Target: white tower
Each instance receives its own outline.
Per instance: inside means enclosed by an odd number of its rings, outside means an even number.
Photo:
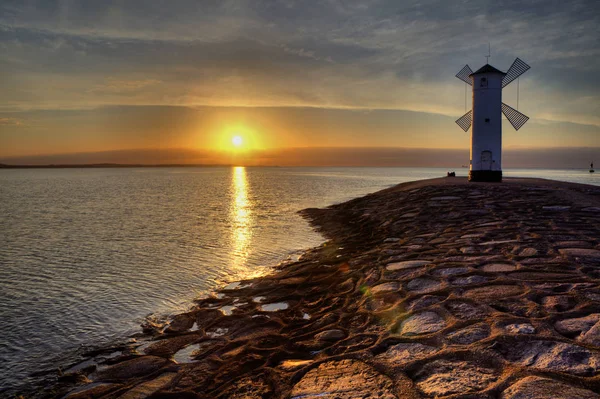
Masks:
[[[474,72],[467,65],[455,76],[472,86],[472,109],[455,122],[466,132],[472,126],[471,140],[469,181],[502,181],[501,155],[502,145],[502,112],[513,126],[517,130],[525,124],[529,118],[502,102],[502,89],[530,68],[526,63],[517,58],[506,73],[499,70],[488,64]]]

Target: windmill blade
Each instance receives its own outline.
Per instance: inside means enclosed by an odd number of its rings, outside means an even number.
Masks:
[[[471,69],[467,63],[455,76],[466,83],[472,86],[472,82],[469,76],[474,72]]]
[[[470,128],[472,121],[472,109],[465,114],[461,117],[455,121],[465,132]]]
[[[516,79],[530,68],[530,66],[520,59],[516,58],[504,77],[502,81],[502,88],[506,87],[510,83]]]
[[[502,111],[506,117],[512,125],[517,132],[530,118],[523,114],[504,103],[500,106],[502,107]]]

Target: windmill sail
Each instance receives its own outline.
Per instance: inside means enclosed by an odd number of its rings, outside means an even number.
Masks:
[[[469,66],[465,65],[455,76],[466,83],[472,86],[472,82],[470,77],[469,77],[473,72]]]
[[[502,81],[502,88],[506,87],[509,84],[516,79],[530,68],[530,66],[520,59],[516,58],[504,77]]]
[[[465,114],[461,117],[455,121],[465,132],[470,128],[472,121],[472,109]]]
[[[517,131],[529,120],[529,117],[512,108],[506,104],[502,102],[502,111],[506,117],[512,125]]]

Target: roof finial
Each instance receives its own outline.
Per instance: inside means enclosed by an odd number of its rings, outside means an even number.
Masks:
[[[486,57],[486,64],[489,64],[489,59],[491,56],[491,46],[489,42],[488,45],[488,55],[484,57]]]

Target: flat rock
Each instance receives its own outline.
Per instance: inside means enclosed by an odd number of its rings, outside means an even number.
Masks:
[[[536,330],[534,326],[528,323],[512,323],[514,324],[509,324],[504,327],[506,331],[512,334],[533,334],[537,331]]]
[[[185,314],[180,314],[175,316],[170,322],[170,323],[165,330],[165,332],[170,333],[179,333],[184,332],[190,329],[194,324],[196,320],[193,314],[189,314],[183,313]]]
[[[430,261],[422,260],[412,260],[410,261],[396,262],[388,264],[385,268],[389,271],[393,271],[412,268],[423,266],[431,263]]]
[[[542,299],[542,306],[549,311],[554,312],[558,312],[568,310],[571,306],[571,304],[568,296],[564,295],[554,295],[550,296],[547,296]]]
[[[155,356],[142,356],[119,363],[97,372],[97,380],[118,380],[131,378],[146,375],[156,371],[173,362],[163,358]]]
[[[554,245],[555,247],[564,248],[590,248],[592,245],[587,241],[573,240],[575,241],[560,241],[555,243]]]
[[[177,373],[163,373],[158,377],[154,379],[140,384],[136,386],[119,397],[119,399],[144,399],[148,397],[160,389],[167,385],[174,379]]]
[[[460,252],[464,254],[474,254],[479,252],[478,248],[474,246],[465,246],[467,247],[462,247],[460,248]]]
[[[527,257],[536,256],[538,253],[537,249],[529,247],[522,250],[518,255],[522,257]]]
[[[504,345],[503,355],[510,361],[517,363],[523,366],[540,369],[546,371],[561,372],[576,375],[594,375],[600,368],[600,354],[583,347],[562,342],[548,341],[540,340],[538,341],[521,342]]]
[[[579,257],[600,258],[600,250],[583,248],[563,248],[559,249],[559,253],[570,256]]]
[[[466,238],[470,239],[475,238],[481,238],[485,236],[485,234],[481,233],[469,233],[471,234],[466,234],[461,236],[461,238]]]
[[[595,313],[584,317],[574,318],[562,320],[555,323],[554,327],[559,333],[567,335],[584,334],[590,329],[598,322],[600,321],[600,313]]]
[[[273,397],[273,390],[269,383],[264,378],[258,377],[244,377],[236,381],[228,387],[224,389],[219,398],[234,399],[260,399]]]
[[[339,361],[332,361],[324,363],[306,373],[302,378],[293,388],[291,394],[291,399],[344,399],[365,398],[396,399],[393,384],[391,380],[363,362],[347,359]]]
[[[412,301],[408,307],[409,312],[413,312],[443,301],[445,297],[430,295],[424,295]]]
[[[121,384],[107,383],[91,383],[77,388],[66,395],[63,399],[81,399],[98,398],[122,386]]]
[[[447,336],[448,341],[453,344],[464,345],[468,345],[486,338],[490,335],[491,328],[485,323],[479,323],[474,325],[458,330],[452,333]]]
[[[493,263],[491,264],[487,264],[481,267],[481,271],[482,270],[486,272],[495,272],[497,273],[514,271],[516,268],[516,266],[511,264]]]
[[[474,275],[472,276],[464,277],[460,277],[453,280],[451,284],[458,286],[462,286],[474,284],[478,284],[486,282],[490,280],[490,278],[488,277],[478,275]]]
[[[436,347],[431,346],[418,343],[399,343],[388,348],[386,352],[382,353],[375,357],[375,359],[386,362],[392,366],[403,366],[408,363],[416,360],[420,360],[438,351]]]
[[[431,200],[434,201],[447,201],[460,200],[460,197],[456,196],[440,196],[436,197],[432,197]]]
[[[442,284],[438,281],[433,279],[425,278],[415,278],[409,282],[406,286],[407,290],[417,293],[426,293],[435,291],[441,288]]]
[[[429,244],[430,244],[434,245],[444,243],[448,240],[444,238],[436,238],[431,240],[430,239]]]
[[[501,399],[546,399],[550,398],[557,399],[599,399],[600,395],[586,389],[570,385],[563,382],[541,377],[530,376],[520,380],[509,387],[501,394]]]
[[[526,281],[534,281],[538,280],[545,281],[557,280],[564,281],[569,281],[569,279],[576,279],[581,277],[577,274],[565,273],[557,273],[542,271],[538,272],[518,271],[509,274],[508,276],[513,279],[521,280]]]
[[[384,241],[384,243],[395,243],[400,241],[400,238],[392,237],[388,238],[387,237]]]
[[[508,239],[510,240],[494,240],[482,243],[478,244],[480,245],[485,246],[491,246],[503,244],[512,243],[518,242],[518,240]]]
[[[579,337],[578,336],[578,341],[588,344],[596,346],[600,346],[600,321],[593,326],[586,332]]]
[[[417,387],[426,395],[438,397],[459,393],[463,394],[480,391],[485,389],[497,380],[498,375],[494,369],[479,366],[471,362],[463,361],[436,360],[427,364],[419,371],[415,377]]]
[[[170,357],[178,351],[188,345],[197,341],[201,337],[198,335],[191,334],[187,335],[177,336],[176,337],[159,340],[153,343],[142,351],[146,354],[149,355],[164,357]]]
[[[315,336],[316,339],[322,341],[336,341],[344,338],[346,335],[344,331],[337,329],[330,329],[332,330],[327,330],[317,334]]]
[[[490,300],[518,295],[522,294],[523,291],[522,288],[516,285],[493,285],[491,286],[475,288],[466,291],[463,295],[466,297],[474,299],[483,300]]]
[[[449,268],[444,268],[438,269],[433,272],[434,275],[439,276],[445,277],[450,276],[462,274],[469,272],[471,270],[467,267],[447,267]]]
[[[310,364],[314,362],[313,360],[291,359],[290,360],[286,360],[280,363],[278,367],[284,370],[289,371],[293,371]]]
[[[400,289],[400,285],[396,282],[388,282],[386,283],[380,284],[373,287],[372,286],[370,290],[372,294],[377,294],[389,292],[395,292],[399,290]]]
[[[410,218],[414,217],[418,215],[418,212],[409,212],[401,215],[400,218]]]
[[[401,335],[412,335],[425,334],[439,331],[445,327],[447,322],[435,312],[428,311],[413,315],[402,321],[400,328]]]
[[[572,207],[568,206],[564,206],[555,205],[551,206],[543,206],[542,208],[543,210],[556,211],[565,211],[570,209]]]
[[[463,320],[480,319],[487,315],[487,311],[477,306],[467,302],[452,301],[445,304],[446,308],[456,317]]]

